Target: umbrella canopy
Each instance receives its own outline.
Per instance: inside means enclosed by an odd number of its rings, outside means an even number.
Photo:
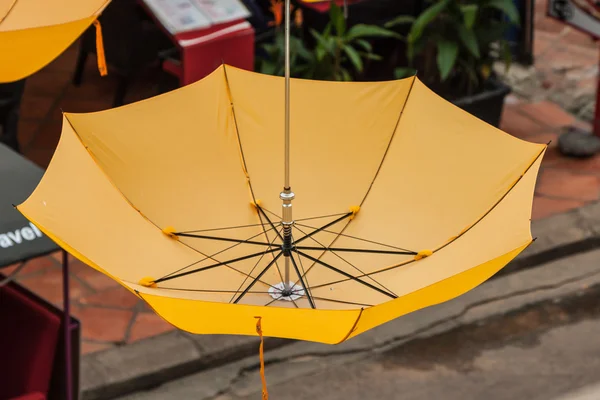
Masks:
[[[279,193],[283,179],[284,79],[222,65],[205,79],[160,96],[107,111],[64,115],[62,135],[57,150],[39,186],[18,209],[51,238],[84,262],[125,286],[176,327],[194,333],[257,335],[254,317],[261,317],[264,335],[336,344],[398,316],[454,298],[483,282],[502,268],[532,242],[530,222],[534,185],[546,145],[529,143],[513,137],[477,119],[433,93],[415,77],[389,82],[332,82],[291,79],[291,175],[295,196],[291,242],[284,241]],[[293,267],[287,278],[281,264],[288,256]]]
[[[68,47],[94,22],[110,0],[0,0],[0,83],[16,81],[27,77],[45,66],[57,57]]]

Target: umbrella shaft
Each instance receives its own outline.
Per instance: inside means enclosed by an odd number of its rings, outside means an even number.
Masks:
[[[290,120],[290,18],[290,0],[286,0],[285,3],[285,177],[284,188],[290,188]]]

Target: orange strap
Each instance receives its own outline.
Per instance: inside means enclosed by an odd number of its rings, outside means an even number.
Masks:
[[[262,383],[262,400],[268,400],[268,393],[265,375],[264,358],[264,342],[262,333],[261,322],[261,317],[254,317],[258,319],[256,326],[256,330],[260,338],[260,345],[259,349],[260,359],[260,372]]]
[[[105,56],[104,49],[102,34],[102,29],[99,21],[96,19],[93,23],[96,29],[96,48],[98,68],[101,76],[106,76],[108,72],[107,73],[107,68]]]

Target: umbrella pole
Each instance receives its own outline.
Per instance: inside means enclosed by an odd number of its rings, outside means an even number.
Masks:
[[[292,289],[289,283],[290,260],[292,244],[291,236],[293,223],[292,210],[292,201],[294,198],[294,194],[291,190],[290,181],[290,22],[291,18],[290,13],[290,0],[285,0],[285,98],[285,141],[284,157],[285,161],[284,170],[284,188],[282,193],[280,193],[280,198],[283,202],[282,207],[283,241],[283,252],[285,260],[285,270],[284,287],[283,296],[290,295]]]

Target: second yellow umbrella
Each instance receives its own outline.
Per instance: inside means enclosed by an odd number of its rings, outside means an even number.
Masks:
[[[100,29],[97,18],[111,0],[0,0],[0,83],[12,82],[25,78],[43,68],[57,57],[77,39],[91,24],[96,23],[99,66],[102,74],[106,74],[106,68],[104,63]]]

